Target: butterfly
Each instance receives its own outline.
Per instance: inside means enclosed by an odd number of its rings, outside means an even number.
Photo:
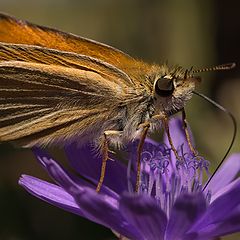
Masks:
[[[9,141],[15,141],[26,147],[39,146],[45,146],[51,144],[62,144],[67,141],[76,141],[80,144],[91,142],[98,146],[103,155],[103,164],[99,186],[102,184],[105,167],[108,156],[108,145],[119,147],[139,137],[141,139],[138,150],[138,158],[140,158],[141,151],[147,132],[153,130],[161,123],[165,126],[173,149],[174,149],[168,130],[168,118],[176,112],[183,111],[186,103],[192,96],[196,86],[200,81],[200,77],[194,75],[202,70],[185,69],[179,66],[149,64],[133,58],[119,50],[107,45],[91,40],[50,28],[33,24],[1,13],[0,18],[0,142]],[[232,68],[232,65],[227,64],[211,68],[211,70],[226,69]]]

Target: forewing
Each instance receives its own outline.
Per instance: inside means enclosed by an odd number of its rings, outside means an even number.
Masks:
[[[0,14],[0,51],[0,90],[1,94],[0,111],[0,141],[19,139],[27,139],[31,146],[39,142],[46,143],[65,136],[70,137],[78,129],[81,136],[88,135],[84,129],[88,127],[96,126],[109,118],[114,107],[128,102],[141,100],[147,90],[150,95],[152,91],[152,84],[147,76],[152,67],[140,61],[135,60],[122,52],[109,46],[90,40],[49,28],[36,25],[10,17],[4,14]]]
[[[78,53],[79,54],[89,56],[100,60],[113,65],[122,70],[124,70],[126,65],[127,66],[135,64],[135,60],[126,54],[110,46],[71,34],[67,33],[54,29],[33,24],[26,21],[16,19],[12,17],[2,13],[0,13],[0,42],[20,44],[35,45],[58,50]]]
[[[0,62],[9,61],[20,61],[36,63],[40,63],[48,65],[56,65],[84,70],[85,70],[97,73],[102,76],[110,82],[111,81],[116,83],[120,85],[124,85],[133,86],[133,82],[129,76],[124,72],[117,68],[115,66],[89,56],[74,53],[70,52],[66,52],[48,48],[30,45],[18,44],[0,43]]]
[[[78,69],[55,65],[48,65],[40,63],[36,63],[16,61],[4,61],[0,63],[0,141],[22,140],[30,146],[37,144],[47,144],[51,142],[70,138],[77,134],[81,136],[90,128],[100,124],[108,118],[114,108],[114,104],[120,100],[118,91],[113,88],[114,82],[107,80],[97,73],[88,69]]]

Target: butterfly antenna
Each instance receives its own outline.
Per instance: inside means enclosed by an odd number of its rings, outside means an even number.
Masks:
[[[211,181],[214,176],[222,165],[227,156],[231,150],[236,138],[237,130],[237,123],[235,118],[231,112],[230,112],[222,106],[213,100],[202,94],[195,91],[193,91],[194,94],[202,98],[210,103],[225,113],[231,118],[233,125],[233,135],[229,146],[225,154],[215,170],[206,183],[203,189],[204,192],[205,190]]]
[[[225,63],[227,64],[223,64],[208,68],[199,69],[195,70],[192,70],[191,73],[192,74],[203,72],[214,71],[229,70],[235,68],[236,64],[237,63]]]

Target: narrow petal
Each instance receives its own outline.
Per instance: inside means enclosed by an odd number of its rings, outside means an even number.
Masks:
[[[38,161],[44,168],[53,179],[54,181],[62,186],[66,189],[71,188],[75,186],[79,188],[89,187],[94,189],[95,191],[96,186],[82,179],[81,179],[74,175],[70,173],[62,167],[55,161],[44,151],[38,148],[34,148],[33,151]],[[118,198],[118,195],[110,189],[103,185],[100,191],[113,197]]]
[[[94,214],[89,213],[86,209],[82,209],[80,205],[76,202],[73,196],[60,187],[56,185],[47,182],[27,175],[22,175],[18,183],[27,190],[31,194],[40,199],[53,205],[63,209],[69,212],[79,215],[99,224],[109,227],[109,224],[105,223],[101,217],[97,216],[97,212],[94,212]],[[87,193],[86,197],[87,195],[87,197],[91,205],[95,206],[96,202],[95,196],[92,200]],[[102,209],[102,215],[108,216],[108,212],[105,212],[107,208],[106,207]],[[80,192],[78,192],[73,187],[74,196],[80,195]],[[81,195],[86,193],[85,189],[81,191]],[[115,217],[117,222],[120,220],[119,217]],[[119,226],[121,223],[119,221]],[[94,193],[97,195],[99,194]]]
[[[236,233],[240,231],[240,210],[239,210],[230,217],[223,222],[212,224],[209,225],[204,228],[201,229],[197,232],[193,233],[189,233],[184,236],[184,240],[190,240],[194,239],[195,240],[199,240],[218,239],[218,237],[221,237],[225,235]]]
[[[201,232],[199,233],[199,237],[202,237],[202,239],[206,239],[206,237],[218,237],[230,234],[236,233],[240,231],[240,211],[237,212],[239,213],[235,213],[230,217],[223,222],[222,223],[214,224],[212,225],[214,226],[208,226],[206,229],[201,229]],[[209,227],[211,228],[211,231],[209,231]]]
[[[180,196],[176,201],[171,212],[169,220],[165,237],[165,239],[171,240],[175,240],[182,239],[183,235],[190,229],[192,225],[198,218],[206,209],[206,202],[202,193],[198,193],[200,194],[189,195],[191,194],[185,194]]]
[[[240,208],[240,182],[238,181],[235,185],[224,194],[220,196],[214,201],[211,203],[207,210],[202,216],[190,230],[190,232],[197,232],[202,230],[200,229],[205,229],[213,224],[219,224],[223,223],[233,216],[236,212],[236,210]],[[209,234],[214,235],[214,228],[209,230]]]
[[[85,215],[89,217],[89,218],[93,217],[98,218],[101,224],[113,230],[130,239],[135,240],[144,240],[139,233],[138,229],[133,226],[128,220],[122,216],[122,212],[119,209],[119,202],[114,199],[106,195],[96,193],[96,192],[91,189],[87,188],[82,192],[78,192],[74,191],[71,193],[74,197],[79,206],[83,209]]]
[[[65,151],[68,159],[72,167],[82,176],[90,180],[96,184],[98,183],[100,177],[100,173],[102,161],[102,156],[93,151],[93,148],[87,145],[80,148],[78,148],[76,144],[72,144],[65,147]],[[114,161],[109,160],[107,163],[106,172],[104,179],[104,185],[107,186],[118,194],[122,192],[127,190],[127,171],[126,167],[122,165],[119,161]]]
[[[237,186],[239,186],[240,180],[240,178],[237,178],[237,179],[233,181],[221,189],[217,192],[211,197],[211,201],[210,201],[211,203],[221,196],[222,195],[226,193]]]
[[[236,154],[233,154],[227,159],[223,165],[219,170],[214,176],[211,181],[208,185],[206,189],[206,193],[209,189],[213,195],[214,194],[218,191],[220,190],[232,181],[240,171],[240,154],[238,153],[234,153]]]
[[[134,227],[140,231],[142,239],[153,240],[163,240],[167,222],[167,218],[165,214],[157,204],[154,199],[148,196],[142,195],[135,195],[137,196],[129,195],[124,195],[120,201],[120,210],[125,217]]]
[[[31,176],[26,175],[22,175],[19,180],[19,184],[23,187],[30,193],[40,199],[49,203],[53,205],[61,208],[65,210],[81,216],[84,216],[84,214],[76,203],[73,197],[60,187],[56,185],[36,178]]]
[[[120,212],[119,213],[118,195],[114,194],[107,194],[98,193],[94,190],[86,186],[83,186],[80,184],[58,164],[52,159],[43,155],[39,156],[38,154],[38,159],[48,172],[51,177],[68,193],[73,197],[81,210],[85,217],[93,221],[103,225],[120,233],[123,235],[133,239],[139,239],[139,237],[136,230],[131,226],[128,223],[122,216]],[[105,192],[107,192],[106,188],[105,186]],[[42,152],[39,154],[45,154]]]

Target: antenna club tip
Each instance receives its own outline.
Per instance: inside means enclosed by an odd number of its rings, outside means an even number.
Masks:
[[[230,69],[232,69],[236,67],[236,63],[234,62],[232,63],[230,63]]]
[[[216,66],[215,69],[218,70],[228,70],[232,69],[236,67],[236,63],[234,62],[230,63],[228,63]]]

